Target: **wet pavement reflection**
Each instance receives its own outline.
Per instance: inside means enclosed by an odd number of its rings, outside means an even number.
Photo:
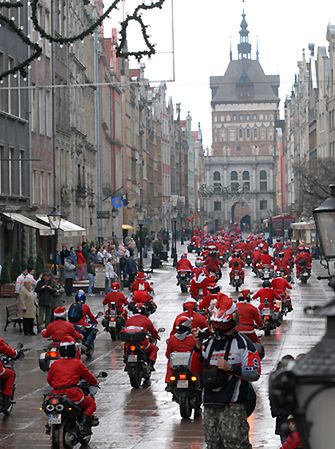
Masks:
[[[97,413],[100,418],[100,426],[94,429],[90,449],[130,448],[135,449],[203,449],[204,445],[201,417],[187,421],[180,418],[178,405],[171,400],[171,394],[165,392],[164,378],[166,366],[165,351],[167,339],[175,317],[182,309],[182,303],[187,295],[180,293],[176,284],[175,271],[169,264],[159,270],[155,270],[153,277],[158,309],[152,318],[156,326],[166,328],[159,343],[160,351],[150,387],[132,391],[127,374],[124,370],[122,346],[120,342],[112,342],[109,336],[100,329],[96,343],[96,348],[93,360],[87,364],[93,372],[108,371],[108,377],[102,384],[96,398],[98,406]],[[263,361],[261,379],[254,385],[258,396],[256,411],[249,419],[251,440],[254,448],[277,449],[280,445],[279,438],[274,435],[274,422],[270,414],[267,389],[269,374],[280,358],[286,354],[297,355],[307,351],[319,340],[324,331],[324,321],[307,318],[303,312],[304,307],[318,303],[321,305],[331,298],[332,294],[326,283],[317,281],[315,272],[306,287],[295,282],[292,293],[294,310],[274,335],[262,339],[267,354]],[[47,391],[46,375],[38,369],[38,356],[45,344],[40,337],[26,337],[19,335],[17,330],[10,329],[5,335],[8,342],[14,346],[20,340],[33,349],[26,355],[25,361],[16,363],[17,379],[16,402],[12,416],[5,418],[0,417],[0,449],[45,449],[51,447],[49,437],[44,434],[45,416],[40,409],[43,393]],[[246,286],[254,292],[262,285],[249,268],[246,272]],[[223,278],[220,282],[223,292],[236,296],[229,284],[228,277],[228,269],[224,267]],[[101,310],[102,297],[89,298],[89,303],[95,313]],[[314,261],[317,274],[322,272]]]

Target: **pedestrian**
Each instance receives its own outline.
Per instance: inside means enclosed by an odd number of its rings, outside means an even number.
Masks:
[[[302,444],[300,436],[298,432],[297,432],[295,419],[293,415],[289,415],[287,419],[287,425],[289,430],[289,434],[285,441],[282,445],[280,449],[302,449]]]
[[[46,327],[51,322],[53,314],[53,310],[55,306],[56,302],[55,296],[56,294],[56,289],[54,284],[52,280],[51,272],[44,272],[41,279],[36,283],[35,291],[38,296],[39,316],[39,320],[40,326],[44,325]]]
[[[78,279],[79,281],[83,280],[85,269],[86,264],[86,260],[82,252],[82,248],[79,244],[76,251],[77,265],[77,273]]]
[[[72,263],[72,259],[71,256],[69,256],[65,258],[64,265],[64,274],[65,286],[64,284],[66,296],[68,297],[72,296],[73,282],[75,278],[76,274],[76,266]]]
[[[19,302],[19,309],[23,319],[23,327],[24,335],[35,335],[34,330],[34,321],[36,317],[37,313],[37,296],[33,288],[32,284],[30,280],[26,278],[20,291],[18,300]]]
[[[21,273],[16,279],[15,284],[15,294],[18,298],[21,289],[23,285],[23,283],[28,273],[28,272],[27,268],[24,268]]]
[[[126,272],[128,276],[129,289],[131,289],[131,286],[134,281],[138,270],[137,271],[137,266],[135,258],[133,252],[131,252],[131,253],[127,260],[126,268]]]
[[[95,248],[91,248],[91,250],[89,254],[88,253],[87,263],[88,281],[89,279],[88,296],[94,297],[95,296],[94,291],[94,286],[96,273],[95,264],[95,254],[96,252]]]
[[[288,435],[288,430],[287,423],[288,413],[284,413],[277,405],[271,392],[271,387],[269,390],[269,396],[270,408],[272,417],[276,419],[275,430],[275,434],[279,436],[282,444],[285,442]],[[271,379],[277,374],[279,370],[283,370],[287,369],[288,365],[294,363],[294,358],[292,355],[288,354],[281,358],[276,367],[270,374],[269,383],[271,383]]]
[[[117,274],[115,273],[114,268],[112,261],[112,257],[110,257],[107,262],[105,266],[105,294],[106,294],[111,291],[111,284],[116,281],[114,280],[117,278]]]
[[[82,251],[83,257],[84,257],[86,262],[88,261],[88,257],[90,252],[89,249],[89,248],[86,242],[82,242],[82,247],[81,245]]]
[[[210,318],[210,334],[203,339],[198,330],[193,331],[196,341],[196,348],[192,355],[190,372],[202,374],[204,414],[204,426],[205,438],[208,449],[252,449],[249,439],[249,425],[246,417],[251,414],[256,404],[256,396],[250,382],[257,381],[260,376],[261,366],[259,355],[252,342],[235,330],[240,316],[238,310],[231,297],[221,295],[218,299]]]
[[[71,248],[70,246],[69,257],[71,258],[71,262],[75,265],[77,265],[77,257],[76,252],[73,246]]]

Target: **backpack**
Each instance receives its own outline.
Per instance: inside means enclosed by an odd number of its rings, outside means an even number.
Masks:
[[[70,323],[75,323],[79,321],[82,317],[83,313],[82,308],[82,303],[73,303],[70,307],[68,311],[68,319]]]

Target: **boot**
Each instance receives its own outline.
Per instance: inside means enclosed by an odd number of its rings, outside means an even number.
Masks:
[[[155,371],[154,364],[155,366],[155,361],[149,360],[148,363],[148,365],[151,371]]]
[[[92,435],[92,429],[91,431],[92,421],[92,417],[87,415],[83,415],[82,421],[81,426],[82,424],[82,432],[85,436]]]
[[[4,410],[7,410],[10,406],[12,402],[12,400],[10,396],[4,394],[3,397],[3,406]]]
[[[99,425],[99,418],[95,415],[94,414],[91,418],[91,424],[92,428],[94,425],[94,427]]]

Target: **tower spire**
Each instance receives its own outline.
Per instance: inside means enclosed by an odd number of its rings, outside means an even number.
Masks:
[[[251,45],[249,42],[249,37],[248,24],[246,20],[246,16],[244,8],[243,7],[242,17],[242,21],[240,25],[240,42],[238,45],[238,58],[241,59],[251,59]],[[243,4],[245,0],[242,0]]]

